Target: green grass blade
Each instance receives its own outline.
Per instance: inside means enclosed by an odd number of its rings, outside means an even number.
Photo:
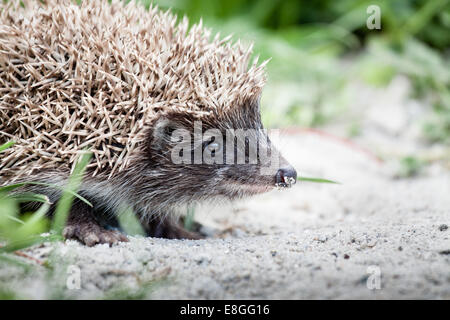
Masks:
[[[5,217],[12,221],[16,222],[23,225],[24,224],[26,224],[23,221],[16,217],[11,215],[6,214]]]
[[[24,192],[26,193],[11,194],[10,197],[20,203],[27,202],[33,202],[50,203],[49,198],[46,196],[41,194],[37,194],[29,192]]]
[[[39,182],[24,182],[22,183],[13,184],[1,187],[0,188],[0,193],[7,193],[25,185],[38,185],[50,187],[64,191],[65,191],[82,201],[88,205],[92,207],[92,204],[86,199],[77,193],[70,190],[65,190],[65,188],[54,184],[51,184]]]
[[[190,205],[187,209],[187,213],[185,217],[184,224],[184,228],[189,231],[193,231],[194,220],[195,214],[195,207],[191,206]]]
[[[297,180],[300,181],[310,182],[319,183],[327,183],[336,184],[340,184],[340,182],[338,182],[326,179],[319,178],[305,177],[298,177]]]
[[[40,206],[40,208],[35,212],[34,212],[30,219],[27,220],[25,224],[18,229],[18,231],[25,230],[31,230],[35,229],[37,225],[41,223],[50,208],[50,204],[49,203],[45,203]]]
[[[8,148],[15,144],[15,141],[10,141],[4,144],[0,145],[0,152],[2,152]]]
[[[88,152],[82,155],[80,160],[76,165],[73,172],[69,178],[68,184],[64,190],[62,195],[56,206],[54,217],[53,219],[52,230],[56,232],[56,234],[61,235],[64,227],[66,223],[73,201],[74,197],[74,193],[76,193],[82,183],[83,175],[90,160],[92,156],[92,153]]]
[[[27,183],[19,183],[17,184],[13,184],[1,187],[0,188],[0,193],[7,193],[16,189],[17,188],[21,187]]]
[[[131,235],[139,235],[144,236],[146,235],[141,223],[133,211],[130,207],[126,207],[121,209],[120,212],[117,217],[120,226],[126,234]]]

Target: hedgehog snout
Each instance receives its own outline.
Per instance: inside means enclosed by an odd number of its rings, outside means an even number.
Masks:
[[[290,165],[288,165],[283,167],[278,170],[275,176],[275,185],[278,187],[288,188],[289,187],[296,183],[297,177],[297,173],[295,169]]]

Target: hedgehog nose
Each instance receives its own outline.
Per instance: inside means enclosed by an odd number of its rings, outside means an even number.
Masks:
[[[297,177],[297,173],[295,169],[291,166],[290,165],[279,169],[275,177],[276,181],[276,185],[282,187],[289,187],[294,184],[296,183]]]

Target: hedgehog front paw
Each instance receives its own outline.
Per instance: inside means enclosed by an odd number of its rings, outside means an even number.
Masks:
[[[127,237],[119,231],[115,230],[107,230],[97,224],[90,222],[82,222],[84,223],[69,224],[64,228],[63,233],[64,238],[69,239],[75,239],[86,245],[90,247],[99,244],[106,243],[111,246],[119,242],[127,242],[129,241]]]

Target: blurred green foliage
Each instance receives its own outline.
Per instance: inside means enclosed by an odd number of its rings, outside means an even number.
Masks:
[[[334,38],[336,42],[342,34],[351,33],[363,40],[372,35],[372,31],[366,28],[366,10],[369,5],[379,5],[382,13],[382,33],[400,39],[413,35],[433,47],[446,50],[450,44],[448,33],[450,26],[450,13],[447,0],[440,0],[370,1],[343,0],[339,1],[321,0],[316,1],[296,0],[233,0],[219,1],[197,0],[157,0],[153,2],[165,9],[169,8],[178,13],[185,14],[194,22],[202,18],[207,22],[213,24],[221,24],[231,20],[240,20],[256,29],[258,28],[279,31],[295,31],[300,35],[306,35],[313,31],[319,31],[316,39]],[[152,0],[143,0],[148,8]]]
[[[386,86],[395,75],[404,74],[410,78],[414,87],[414,97],[431,101],[432,108],[429,119],[423,119],[425,135],[431,140],[448,142],[450,138],[450,64],[448,59],[450,44],[450,0],[360,1],[343,0],[339,1],[322,0],[316,1],[294,0],[235,0],[219,1],[197,0],[142,0],[148,7],[152,1],[164,9],[170,9],[180,15],[187,15],[192,23],[197,23],[201,17],[207,26],[224,35],[232,33],[234,38],[255,43],[254,51],[262,59],[272,59],[268,66],[269,81],[262,98],[263,121],[267,127],[298,125],[317,126],[335,118],[342,114],[351,98],[346,88],[351,81],[361,80],[372,86]],[[368,5],[379,5],[381,12],[381,30],[369,30],[366,26]]]
[[[398,175],[401,178],[405,178],[414,176],[418,174],[421,169],[424,165],[424,162],[414,156],[407,156],[400,159],[400,165]]]
[[[20,191],[20,188],[26,184],[44,184],[37,182],[27,182],[4,186],[0,187],[0,241],[7,243],[0,247],[0,258],[5,258],[4,254],[25,248],[37,243],[62,239],[62,231],[67,219],[73,199],[76,197],[84,201],[88,201],[76,194],[81,182],[83,173],[91,157],[91,153],[86,153],[81,156],[70,177],[67,186],[63,188],[56,186],[52,186],[63,190],[61,198],[56,205],[52,226],[49,229],[49,222],[46,215],[49,211],[51,203],[46,195]],[[20,204],[29,202],[40,203],[39,209],[33,212],[25,212],[20,208]],[[2,151],[13,145],[13,142],[9,142],[0,146],[0,157]],[[41,235],[49,230],[50,234]]]

